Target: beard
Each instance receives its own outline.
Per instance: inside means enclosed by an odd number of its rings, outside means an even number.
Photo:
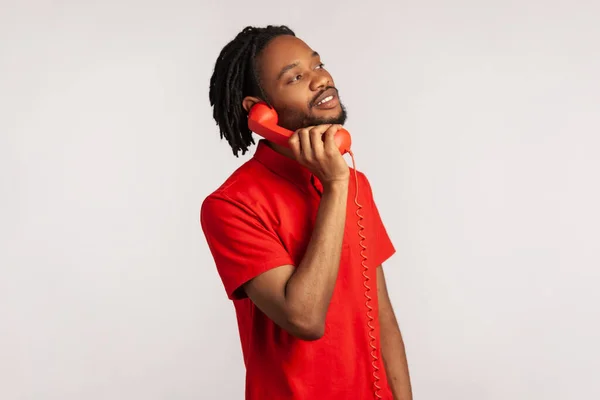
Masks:
[[[342,125],[346,122],[347,116],[347,112],[345,107],[340,101],[340,111],[337,115],[328,117],[319,117],[301,110],[286,108],[277,111],[279,118],[278,125],[292,131],[311,126],[330,124],[337,124]],[[312,106],[308,109],[311,110]]]

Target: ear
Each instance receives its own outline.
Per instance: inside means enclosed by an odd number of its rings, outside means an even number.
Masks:
[[[246,111],[247,112],[257,103],[261,102],[262,101],[260,98],[252,96],[248,96],[243,99],[242,104],[243,107]]]

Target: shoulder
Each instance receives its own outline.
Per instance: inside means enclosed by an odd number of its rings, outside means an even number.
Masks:
[[[229,214],[242,212],[248,214],[253,214],[253,208],[268,194],[273,178],[267,169],[260,163],[253,159],[250,159],[233,172],[222,184],[204,198],[201,205],[201,214],[216,213],[221,217],[225,217]]]

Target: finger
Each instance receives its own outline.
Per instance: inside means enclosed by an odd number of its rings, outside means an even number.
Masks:
[[[300,139],[300,146],[301,158],[306,162],[311,162],[313,159],[313,155],[310,140],[310,128],[304,128],[297,131]]]
[[[339,153],[339,150],[335,142],[335,135],[343,126],[336,124],[330,126],[326,131],[323,136],[324,147],[325,151],[329,154],[335,154],[335,152]]]
[[[294,132],[290,137],[288,141],[289,146],[296,160],[299,160],[301,156],[301,147],[300,138],[298,134],[298,132]]]
[[[320,160],[324,158],[325,152],[324,148],[323,135],[329,127],[331,125],[321,125],[311,129],[310,135],[311,137],[311,145],[313,154],[316,160]]]

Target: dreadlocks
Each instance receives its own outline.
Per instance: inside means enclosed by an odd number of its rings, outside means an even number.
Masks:
[[[246,27],[230,42],[224,47],[218,57],[210,83],[209,95],[210,103],[213,108],[213,116],[220,130],[220,137],[226,139],[231,147],[235,156],[241,151],[243,156],[254,142],[252,134],[247,125],[247,115],[242,103],[245,96],[255,96],[266,100],[258,78],[256,58],[268,43],[274,38],[281,35],[296,35],[288,26],[274,26],[270,25],[264,28]]]

